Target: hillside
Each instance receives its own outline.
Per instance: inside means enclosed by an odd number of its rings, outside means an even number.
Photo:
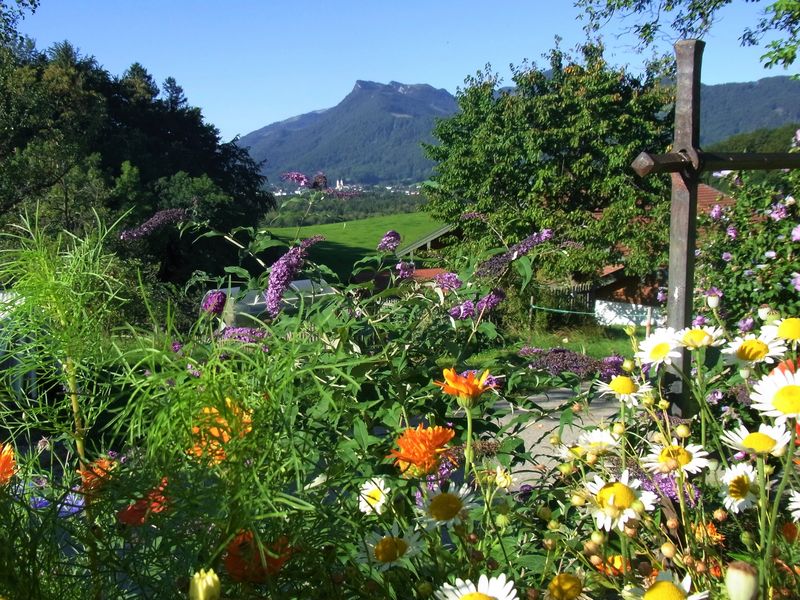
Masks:
[[[239,141],[239,146],[248,147],[253,158],[258,161],[267,160],[264,172],[271,182],[276,182],[282,172],[293,170],[311,173],[322,170],[332,178],[368,184],[389,183],[411,183],[423,180],[428,176],[432,163],[424,157],[420,145],[421,141],[434,142],[431,133],[435,117],[448,117],[456,111],[456,101],[449,92],[426,85],[407,85],[392,81],[388,85],[358,80],[351,93],[333,108],[309,113],[269,125],[244,136]]]
[[[247,148],[255,161],[267,161],[263,169],[270,182],[278,182],[281,173],[294,170],[310,173],[325,171],[331,180],[343,179],[349,183],[376,184],[421,182],[430,175],[432,164],[423,154],[421,143],[434,141],[431,135],[434,119],[450,116],[457,110],[456,98],[447,91],[424,84],[409,85],[393,82],[386,84],[358,80],[352,91],[335,107],[305,114],[265,126],[242,137],[237,144]],[[782,76],[762,79],[756,82],[704,85],[701,89],[701,144],[708,146],[735,135],[800,121],[800,82]]]

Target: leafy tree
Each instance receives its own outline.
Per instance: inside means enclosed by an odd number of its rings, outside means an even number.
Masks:
[[[13,0],[0,2],[0,45],[4,45],[17,42],[19,38],[16,28],[17,24],[24,16],[26,11],[34,12],[38,5],[38,0]]]
[[[589,43],[582,47],[579,62],[557,48],[549,54],[549,70],[533,67],[514,70],[514,89],[498,89],[498,79],[488,71],[467,80],[467,87],[458,93],[460,112],[450,119],[439,121],[434,132],[441,144],[427,147],[428,155],[438,163],[433,181],[427,186],[428,210],[438,219],[457,223],[463,213],[474,211],[487,214],[489,228],[481,221],[465,221],[466,238],[485,248],[497,242],[487,229],[500,234],[508,245],[539,229],[552,228],[563,239],[572,241],[571,249],[546,264],[550,277],[580,274],[592,278],[602,266],[625,261],[632,273],[646,274],[665,261],[668,199],[664,181],[638,179],[630,168],[631,161],[641,150],[665,151],[670,138],[672,91],[660,85],[655,72],[638,78],[605,63],[602,44]]]
[[[607,20],[617,14],[636,17],[640,19],[632,29],[644,45],[650,45],[663,31],[664,22],[669,21],[667,26],[682,37],[702,37],[710,29],[719,10],[733,2],[733,0],[576,0],[576,5],[586,10],[589,16],[589,29],[595,31]],[[766,67],[780,66],[787,67],[794,63],[800,43],[800,0],[776,0],[765,6],[762,16],[754,26],[746,28],[742,33],[740,39],[743,45],[750,46],[758,45],[766,37],[777,37],[766,44],[767,52],[761,57]],[[750,2],[759,2],[762,0],[746,0]]]

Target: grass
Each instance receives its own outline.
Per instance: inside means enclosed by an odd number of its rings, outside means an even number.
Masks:
[[[376,217],[360,220],[329,224],[314,225],[300,228],[292,227],[269,229],[272,235],[283,240],[291,241],[297,238],[306,238],[316,235],[325,235],[325,241],[314,246],[310,253],[312,260],[329,267],[345,281],[349,278],[352,266],[357,261],[374,252],[383,235],[391,228],[401,234],[403,246],[441,227],[441,223],[434,220],[426,213],[419,212]]]
[[[633,352],[629,338],[621,326],[604,327],[595,325],[588,325],[581,327],[567,328],[550,332],[540,332],[534,331],[528,332],[523,340],[525,345],[541,348],[563,347],[598,359],[606,357],[615,353],[627,358],[632,358]],[[645,337],[643,327],[637,327],[636,336],[639,341]]]

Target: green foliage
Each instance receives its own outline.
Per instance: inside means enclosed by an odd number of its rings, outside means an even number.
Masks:
[[[682,38],[702,37],[711,29],[719,11],[734,1],[732,0],[577,0],[575,4],[586,11],[589,16],[588,30],[596,31],[614,15],[635,16],[638,20],[632,28],[644,46],[651,44],[663,35],[664,23],[668,21],[668,27]],[[766,67],[781,66],[785,68],[791,66],[795,61],[800,40],[800,3],[796,0],[777,0],[765,6],[762,16],[754,26],[748,26],[741,34],[742,45],[752,46],[759,45],[765,37],[768,41],[765,54],[761,57]],[[748,0],[755,3],[761,0]]]
[[[630,162],[641,150],[664,151],[669,140],[671,92],[652,74],[638,79],[619,69],[611,69],[604,60],[602,46],[590,43],[582,47],[579,61],[556,49],[549,55],[549,70],[534,67],[515,70],[513,91],[498,89],[498,79],[488,72],[469,79],[458,97],[460,112],[452,118],[438,122],[434,131],[441,144],[426,148],[430,157],[437,161],[436,175],[426,189],[429,200],[426,209],[436,218],[453,224],[467,211],[486,213],[491,228],[504,240],[517,241],[537,229],[552,228],[561,239],[575,242],[570,251],[541,266],[551,277],[594,276],[602,266],[624,261],[632,273],[646,273],[665,260],[667,199],[665,184],[654,179],[638,180],[630,168]],[[468,240],[485,248],[494,245],[493,235],[480,220],[463,224]]]
[[[727,315],[755,317],[754,311],[763,303],[784,314],[797,314],[800,310],[800,277],[797,272],[796,249],[800,231],[794,232],[800,220],[794,197],[798,192],[799,175],[796,171],[775,176],[771,182],[754,183],[748,173],[738,174],[742,184],[730,187],[735,204],[723,211],[719,220],[704,216],[699,223],[702,233],[699,244],[700,252],[696,269],[697,286],[700,296],[697,301],[701,311],[706,310],[702,292],[713,286],[723,291],[722,304]]]

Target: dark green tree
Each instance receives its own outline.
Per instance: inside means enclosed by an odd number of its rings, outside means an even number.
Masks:
[[[656,72],[637,77],[606,63],[600,43],[584,44],[577,61],[557,48],[550,53],[548,68],[515,68],[513,89],[498,89],[498,79],[488,72],[470,78],[458,95],[460,110],[454,117],[438,122],[434,132],[440,143],[426,148],[429,156],[437,162],[434,179],[427,187],[428,210],[441,220],[458,223],[462,213],[476,211],[487,215],[489,228],[481,221],[464,221],[467,241],[486,247],[497,244],[496,233],[509,245],[537,230],[551,227],[561,239],[573,242],[570,249],[542,266],[552,276],[594,276],[603,266],[624,262],[632,273],[647,274],[664,262],[667,237],[668,193],[661,178],[639,179],[629,166],[641,150],[664,151],[670,141],[672,91],[660,85]]]

